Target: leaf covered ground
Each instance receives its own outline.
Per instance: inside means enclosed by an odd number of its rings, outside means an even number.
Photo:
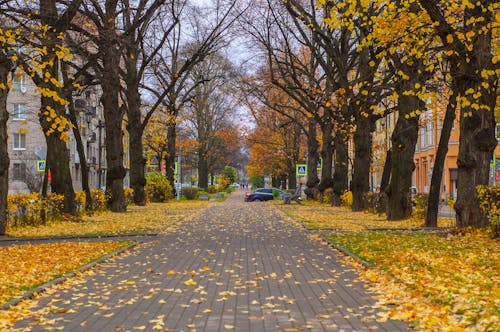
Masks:
[[[500,331],[500,240],[490,238],[485,232],[474,230],[451,233],[422,231],[401,231],[396,229],[409,229],[423,227],[423,220],[413,218],[397,222],[387,221],[385,216],[364,212],[352,212],[346,208],[310,202],[303,205],[291,205],[275,204],[287,215],[300,222],[309,229],[316,229],[330,231],[325,237],[332,242],[338,244],[362,259],[374,265],[374,269],[367,269],[358,263],[354,263],[380,296],[379,306],[388,310],[387,315],[381,314],[378,320],[399,319],[410,321],[417,330],[428,331]],[[439,218],[438,227],[452,227],[455,221],[450,218]]]
[[[14,245],[0,247],[0,287],[0,304],[4,304],[13,298],[21,295],[25,292],[47,282],[74,270],[124,246],[129,243],[123,242],[65,242],[63,243],[37,244]]]
[[[161,230],[167,230],[177,225],[180,220],[206,207],[209,203],[205,201],[173,201],[166,203],[151,203],[144,207],[138,206],[129,206],[126,213],[119,213],[105,212],[91,216],[83,216],[75,221],[59,221],[48,223],[43,226],[31,227],[8,228],[7,235],[18,237],[40,237],[63,236],[86,236],[128,234],[155,232]]]
[[[379,215],[368,212],[353,212],[349,209],[344,207],[332,207],[328,204],[322,204],[315,202],[306,202],[302,205],[283,205],[282,202],[273,202],[274,205],[291,217],[300,221],[309,229],[330,229],[354,231],[373,229],[417,228],[424,226],[424,219],[412,218],[401,221],[387,221],[385,215]],[[438,217],[438,227],[451,227],[455,225],[455,220],[451,218]]]
[[[336,233],[326,236],[332,241],[354,253],[359,257],[375,265],[375,269],[364,270],[365,277],[374,284],[379,293],[383,294],[381,303],[387,305],[397,304],[391,308],[388,317],[413,321],[417,328],[428,331],[500,331],[500,241],[492,239],[481,231],[471,230],[461,234],[445,236],[426,232],[372,232]]]

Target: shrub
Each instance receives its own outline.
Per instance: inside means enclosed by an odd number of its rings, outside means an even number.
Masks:
[[[187,200],[193,200],[197,198],[199,189],[198,187],[184,187],[183,186],[182,191],[183,196],[185,196]]]
[[[413,202],[414,208],[412,214],[415,217],[419,219],[424,219],[426,215],[427,204],[428,198],[428,194],[418,194],[413,198]]]
[[[210,185],[209,187],[208,185],[207,191],[208,193],[213,194],[217,192],[217,188],[216,186]]]
[[[79,191],[75,192],[75,202],[77,213],[78,215],[82,215],[85,211],[86,200],[86,196],[84,191]]]
[[[480,207],[483,212],[489,220],[489,224],[488,228],[494,238],[500,237],[500,187],[477,186],[476,188],[480,202]]]
[[[162,173],[158,172],[149,173],[146,178],[147,183],[145,188],[148,199],[152,202],[165,202],[173,198],[173,191],[172,187],[166,177]]]
[[[347,191],[342,194],[341,197],[341,205],[345,207],[351,208],[352,207],[353,199],[352,192],[348,191]]]
[[[8,196],[8,221],[9,227],[37,226],[43,224],[44,222],[41,217],[42,209],[45,213],[46,221],[56,220],[60,218],[64,199],[63,195],[48,193],[45,200],[39,193],[33,193],[31,194],[17,194]]]
[[[91,195],[92,201],[93,211],[100,212],[107,210],[106,203],[106,199],[104,191],[99,189],[91,189]]]
[[[128,205],[132,205],[134,202],[134,190],[131,188],[126,188],[125,187],[124,192],[126,203]]]
[[[333,197],[334,193],[332,188],[328,188],[324,190],[323,195],[323,200],[330,203],[333,201]]]

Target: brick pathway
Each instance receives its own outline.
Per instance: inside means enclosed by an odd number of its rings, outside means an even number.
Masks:
[[[244,203],[241,194],[236,194],[223,203],[215,204],[193,220],[185,222],[180,229],[172,233],[158,236],[156,240],[142,244],[131,251],[102,264],[80,278],[73,279],[47,293],[35,302],[34,315],[17,323],[16,328],[38,331],[49,329],[63,329],[67,331],[232,331],[296,331],[300,330],[323,331],[406,331],[405,323],[391,321],[379,323],[370,317],[376,313],[372,306],[375,302],[366,291],[362,282],[356,280],[356,272],[341,263],[342,255],[316,240],[309,239],[306,231],[282,220],[273,207],[266,203]]]

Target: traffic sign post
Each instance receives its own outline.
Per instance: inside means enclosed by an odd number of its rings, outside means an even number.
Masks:
[[[37,172],[45,172],[46,164],[46,160],[37,160]]]
[[[299,177],[303,177],[307,176],[307,165],[305,164],[297,164],[296,167],[296,176]]]
[[[318,171],[321,171],[322,170],[323,160],[322,158],[319,158],[317,168]]]

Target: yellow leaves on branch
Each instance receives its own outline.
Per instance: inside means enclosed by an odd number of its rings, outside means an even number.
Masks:
[[[63,115],[57,114],[56,110],[50,106],[46,106],[46,110],[42,112],[45,117],[45,121],[48,123],[52,123],[49,129],[44,133],[49,136],[55,133],[59,135],[60,139],[66,142],[68,141],[67,130],[74,127],[72,123]],[[44,90],[43,89],[38,90]]]

